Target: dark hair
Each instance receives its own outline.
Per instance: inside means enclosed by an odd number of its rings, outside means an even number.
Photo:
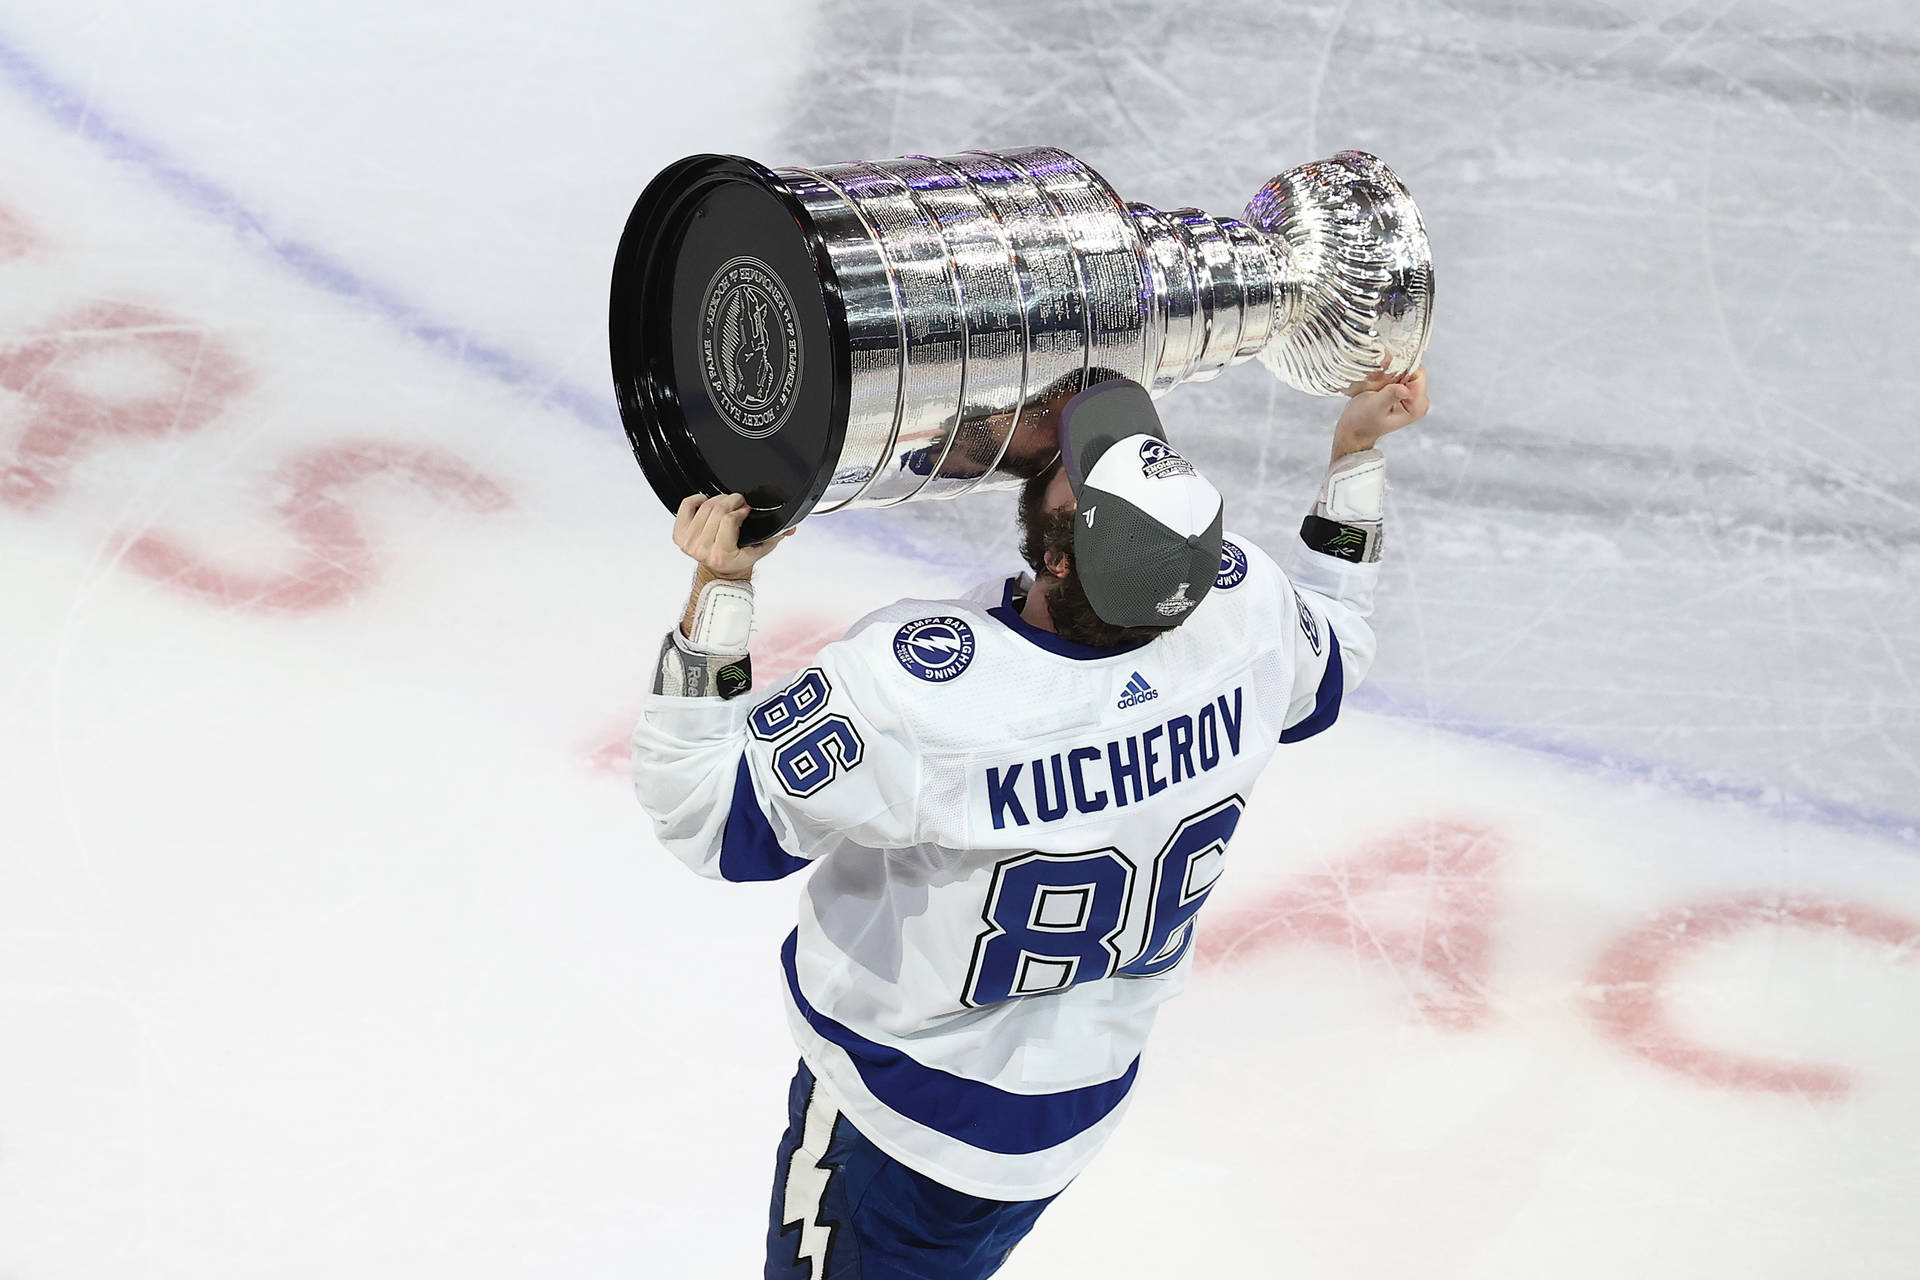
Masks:
[[[1054,631],[1067,640],[1097,648],[1121,648],[1160,635],[1173,626],[1116,626],[1101,619],[1090,604],[1072,556],[1076,511],[1045,509],[1045,492],[1062,464],[1058,461],[1023,484],[1018,507],[1022,535],[1021,554],[1035,574],[1035,590],[1043,590]],[[1068,570],[1064,577],[1055,577],[1047,565],[1049,556],[1065,556]]]

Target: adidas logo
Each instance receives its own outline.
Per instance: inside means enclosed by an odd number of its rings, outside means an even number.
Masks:
[[[1131,675],[1116,706],[1121,709],[1129,708],[1157,698],[1158,692],[1136,671]]]

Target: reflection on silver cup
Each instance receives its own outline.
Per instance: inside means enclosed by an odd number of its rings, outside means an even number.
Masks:
[[[1255,356],[1295,388],[1330,395],[1382,368],[1397,375],[1418,365],[1428,340],[1433,284],[1428,240],[1414,201],[1384,163],[1353,151],[1281,173],[1259,191],[1240,220],[1124,202],[1090,167],[1054,148],[1027,148],[771,171],[739,157],[693,156],[663,170],[637,202],[616,255],[609,325],[616,390],[634,453],[669,507],[692,491],[746,493],[756,507],[745,534],[764,539],[815,512],[882,506],[1010,485],[1044,468],[1055,455],[1053,413],[1072,394],[1099,377],[1132,377],[1156,395]]]

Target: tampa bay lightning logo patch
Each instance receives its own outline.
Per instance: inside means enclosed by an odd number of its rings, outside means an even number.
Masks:
[[[1248,560],[1244,551],[1231,541],[1222,539],[1221,558],[1214,585],[1218,589],[1230,589],[1245,579],[1248,571]]]
[[[943,616],[916,620],[905,625],[896,632],[893,643],[894,655],[904,669],[919,679],[934,683],[944,683],[955,679],[967,669],[975,653],[975,636],[968,623],[959,617]]]

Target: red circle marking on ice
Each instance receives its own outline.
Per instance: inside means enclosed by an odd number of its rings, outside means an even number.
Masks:
[[[228,607],[266,613],[305,612],[340,604],[370,584],[377,575],[376,554],[345,491],[373,478],[391,473],[439,500],[476,513],[496,512],[511,505],[506,490],[462,461],[444,452],[389,441],[324,446],[299,455],[279,467],[273,476],[274,508],[300,547],[291,566],[266,572],[219,567],[164,535],[148,533],[130,536],[125,542],[125,561],[133,569],[168,585]]]
[[[1507,849],[1504,837],[1486,826],[1467,821],[1420,822],[1365,845],[1353,858],[1324,872],[1303,876],[1252,905],[1202,917],[1197,963],[1212,970],[1300,943],[1313,943],[1372,958],[1396,973],[1408,988],[1417,1012],[1436,1024],[1458,1030],[1477,1029],[1487,1018],[1486,982],[1492,949],[1492,930],[1499,907],[1498,876]]]
[[[1743,1091],[1788,1092],[1829,1099],[1845,1096],[1852,1087],[1851,1074],[1839,1067],[1766,1060],[1698,1043],[1675,1025],[1662,1002],[1676,969],[1694,952],[1746,930],[1765,927],[1833,930],[1896,949],[1904,959],[1920,947],[1920,924],[1862,904],[1746,895],[1673,908],[1615,942],[1597,961],[1591,978],[1597,989],[1591,1015],[1603,1035],[1627,1052],[1705,1084]]]

